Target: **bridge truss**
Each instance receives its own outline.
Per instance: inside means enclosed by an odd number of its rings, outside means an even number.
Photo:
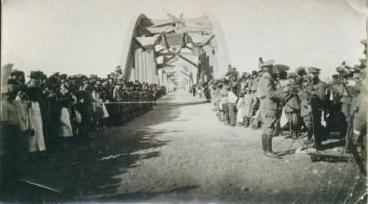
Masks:
[[[195,18],[183,18],[183,16],[177,17],[168,13],[169,19],[150,19],[141,13],[132,23],[128,31],[122,58],[122,66],[124,69],[124,79],[130,81],[136,80],[165,86],[170,89],[176,86],[188,86],[205,83],[224,74],[227,66],[230,62],[224,38],[220,27],[215,18],[210,15],[206,15]]]

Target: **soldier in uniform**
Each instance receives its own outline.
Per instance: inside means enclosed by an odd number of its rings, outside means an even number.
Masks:
[[[234,92],[234,88],[233,90],[230,86],[227,90],[228,91],[227,96],[228,113],[229,125],[234,126],[236,125],[236,107],[237,97],[235,93]]]
[[[325,91],[325,85],[319,78],[320,68],[310,67],[309,66],[308,71],[310,74],[310,79],[306,79],[303,84],[302,90],[299,92],[299,96],[301,99],[301,116],[303,119],[304,125],[306,126],[308,134],[308,140],[311,141],[312,137],[314,137],[316,149],[320,149],[321,147],[323,133],[321,132],[323,131],[321,123],[322,110],[324,106],[326,89]]]
[[[286,95],[283,102],[284,106],[283,108],[285,113],[286,113],[287,118],[290,132],[289,136],[294,138],[298,137],[299,132],[300,128],[299,126],[300,122],[299,123],[300,113],[300,99],[298,95],[299,89],[296,79],[296,77],[297,77],[295,73],[289,73],[288,77],[289,81],[288,85],[286,87]]]
[[[269,60],[262,63],[261,67],[263,72],[261,78],[259,79],[258,86],[257,95],[260,100],[260,105],[259,109],[262,122],[262,144],[263,150],[265,155],[272,158],[279,158],[272,150],[272,139],[277,120],[277,112],[279,108],[278,105],[274,80],[272,77],[273,60]]]
[[[255,97],[254,99],[252,92],[251,94],[250,88],[247,88],[243,97],[243,115],[244,119],[243,119],[245,128],[246,127],[249,127],[250,123],[250,120],[252,116],[252,104],[254,103]]]
[[[252,102],[251,107],[251,116],[250,123],[252,128],[255,129],[259,128],[260,119],[259,119],[258,115],[259,106],[260,102],[258,98],[256,93],[258,85],[258,82],[260,78],[261,74],[256,71],[253,71],[252,74],[252,78],[251,78],[249,83],[251,99]]]
[[[351,139],[351,143],[352,143],[350,147],[354,147],[352,152],[354,156],[356,161],[359,165],[362,172],[366,175],[366,171],[367,163],[366,165],[367,155],[367,150],[366,148],[367,142],[366,138],[367,134],[367,112],[366,97],[368,93],[366,81],[362,80],[356,85],[359,92],[356,98],[352,115],[353,120],[352,125],[352,132],[350,138],[346,139]]]
[[[342,124],[338,124],[338,127],[343,127],[340,131],[341,136],[345,138],[347,131],[348,127],[351,122],[351,116],[352,110],[353,98],[356,94],[355,95],[356,90],[354,90],[353,86],[349,85],[348,79],[347,79],[350,74],[351,76],[351,74],[346,67],[340,66],[336,68],[337,73],[338,71],[339,76],[338,80],[331,86],[331,91],[333,103],[337,106],[337,111],[342,113],[343,119],[338,121]],[[348,141],[347,139],[346,142]]]

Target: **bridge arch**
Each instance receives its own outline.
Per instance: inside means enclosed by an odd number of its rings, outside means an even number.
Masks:
[[[194,84],[198,84],[205,83],[214,78],[219,78],[226,70],[227,65],[230,64],[230,59],[221,27],[215,16],[211,13],[195,18],[183,18],[183,16],[178,17],[168,13],[168,19],[151,19],[143,14],[137,15],[132,21],[125,39],[125,44],[122,55],[121,63],[123,70],[125,80],[133,81],[136,80],[150,83],[157,84],[171,88],[180,84],[190,86]]]

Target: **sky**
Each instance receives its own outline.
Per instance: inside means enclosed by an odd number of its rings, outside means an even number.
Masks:
[[[265,59],[274,59],[276,63],[286,64],[293,68],[300,66],[315,66],[321,68],[323,74],[328,75],[332,74],[337,66],[344,60],[350,65],[357,64],[359,59],[363,57],[363,46],[358,42],[366,36],[364,9],[361,9],[365,0],[213,0],[37,0],[4,0],[2,9],[2,55],[1,64],[13,63],[16,68],[28,72],[32,70],[40,70],[46,73],[61,72],[72,74],[95,74],[104,75],[112,71],[120,62],[124,46],[129,43],[125,41],[129,26],[135,19],[137,15],[143,13],[150,18],[167,18],[166,11],[178,15],[183,13],[185,17],[197,17],[207,12],[215,14],[222,28],[232,65],[240,71],[250,71],[257,68],[257,59],[261,56]]]

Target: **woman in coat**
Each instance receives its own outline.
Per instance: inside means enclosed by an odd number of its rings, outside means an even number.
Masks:
[[[45,151],[46,149],[44,138],[42,118],[40,106],[38,102],[37,95],[37,88],[33,87],[34,86],[29,86],[27,89],[27,95],[29,100],[27,104],[28,111],[29,129],[33,130],[34,134],[29,137],[28,150],[30,153],[41,152]]]
[[[61,106],[59,122],[60,122],[59,133],[59,137],[63,140],[64,146],[68,146],[68,145],[72,144],[72,139],[74,135],[71,123],[71,116],[70,112],[71,110],[70,105],[68,100],[65,100],[61,101]]]

